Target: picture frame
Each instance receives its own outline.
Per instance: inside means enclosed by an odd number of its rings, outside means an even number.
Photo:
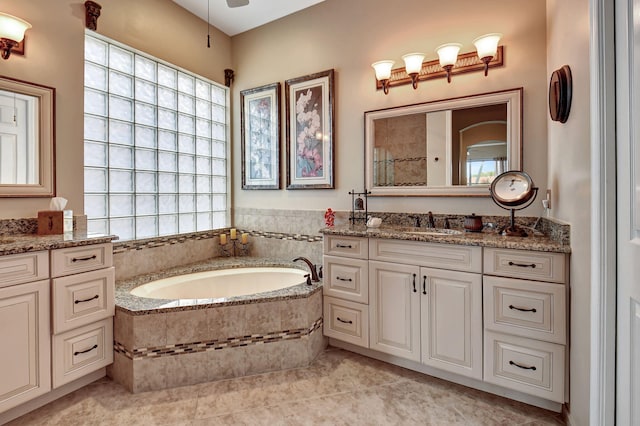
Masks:
[[[267,189],[280,189],[280,114],[281,84],[278,82],[254,88],[241,91],[241,151],[242,189],[252,190]]]
[[[285,81],[286,113],[286,127],[287,189],[334,189],[334,136],[335,132],[334,93],[334,69],[291,79]]]

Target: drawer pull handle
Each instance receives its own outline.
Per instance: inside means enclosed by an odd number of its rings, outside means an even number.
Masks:
[[[516,310],[524,312],[533,312],[533,313],[537,312],[536,308],[529,308],[531,309],[517,307],[512,305],[509,305],[509,309],[514,310]]]
[[[527,268],[528,267],[532,268],[536,268],[536,264],[525,264],[517,263],[510,261],[508,263],[509,266],[514,266]]]
[[[74,352],[74,356],[78,356],[77,355],[86,353],[91,351],[99,347],[98,346],[96,343],[95,345],[90,348],[83,351],[78,351]]]
[[[351,324],[354,323],[350,320],[344,320],[339,317],[337,317],[337,320],[343,323],[347,324]]]
[[[536,371],[536,367],[535,366],[531,366],[529,367],[523,366],[518,364],[513,361],[511,361],[510,359],[509,364],[517,367],[522,369]]]
[[[337,280],[350,282],[353,280],[350,278],[346,278],[336,277]]]
[[[425,295],[427,294],[426,289],[426,282],[427,276],[425,276],[427,275],[423,276],[423,293],[421,294]]]
[[[81,300],[75,300],[74,303],[77,304],[86,302],[99,298],[99,295],[96,295],[92,297],[87,299]]]
[[[346,248],[351,249],[352,247],[353,246],[349,245],[336,244],[336,247],[339,248]]]
[[[413,292],[417,292],[416,285],[416,275],[414,272],[413,277]]]
[[[97,258],[96,254],[91,256],[76,258],[77,257],[72,258],[72,262],[84,261],[93,260]]]

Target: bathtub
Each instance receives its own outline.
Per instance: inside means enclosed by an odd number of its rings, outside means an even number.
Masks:
[[[299,269],[279,267],[249,267],[208,271],[176,276],[153,281],[135,288],[130,292],[134,296],[157,299],[223,299],[240,296],[244,296],[279,290],[306,282],[305,275],[309,273]]]

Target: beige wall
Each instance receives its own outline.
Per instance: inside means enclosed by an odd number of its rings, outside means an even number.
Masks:
[[[25,57],[13,56],[0,64],[0,74],[49,86],[56,87],[56,142],[57,194],[69,200],[68,208],[73,209],[76,214],[83,214],[83,93],[84,2],[76,0],[12,0],[2,2],[2,11],[23,18],[34,26],[27,32],[26,53]],[[224,69],[231,66],[231,42],[229,37],[212,28],[212,49],[206,49],[207,24],[169,0],[110,0],[102,3],[103,7],[101,16],[98,21],[98,33],[105,35],[218,82],[224,83]],[[38,211],[48,208],[49,199],[38,199],[0,198],[0,218],[13,218],[36,217]]]
[[[233,89],[233,102],[238,105],[241,90],[305,75],[332,68],[336,71],[336,139],[335,190],[241,191],[239,108],[233,109],[234,207],[275,206],[286,209],[350,209],[350,189],[362,190],[364,182],[364,147],[363,112],[370,110],[524,86],[524,167],[540,187],[545,188],[547,175],[546,112],[546,85],[545,0],[518,1],[500,0],[475,1],[397,0],[391,4],[385,0],[328,0],[311,8],[232,38],[234,66],[238,73]],[[473,38],[489,32],[502,32],[506,58],[504,67],[491,69],[486,79],[481,72],[454,76],[451,85],[443,79],[422,82],[416,91],[410,85],[393,88],[387,96],[375,89],[374,73],[369,64],[377,60],[392,59],[401,67],[401,56],[407,52],[424,51],[429,59],[437,59],[434,48],[446,42],[459,42],[463,44],[462,52],[474,51]],[[507,214],[488,199],[440,198],[378,198],[370,201],[370,209],[392,211],[432,211],[440,213],[490,213]],[[282,182],[285,186],[285,144],[282,148]],[[540,213],[539,202],[526,213],[533,215]],[[284,141],[284,105],[282,137]]]
[[[553,194],[551,215],[556,218],[571,224],[571,236],[572,248],[570,274],[571,278],[570,390],[571,394],[569,407],[572,423],[578,425],[589,425],[590,335],[590,241],[590,104],[589,45],[590,33],[588,0],[547,0],[547,53],[547,76],[563,65],[570,65],[573,78],[573,98],[569,119],[565,124],[548,120],[548,182]]]

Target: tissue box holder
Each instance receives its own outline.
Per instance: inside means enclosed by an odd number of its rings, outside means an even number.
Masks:
[[[61,234],[73,231],[73,210],[63,210],[61,211],[38,211],[38,235],[46,235]]]

